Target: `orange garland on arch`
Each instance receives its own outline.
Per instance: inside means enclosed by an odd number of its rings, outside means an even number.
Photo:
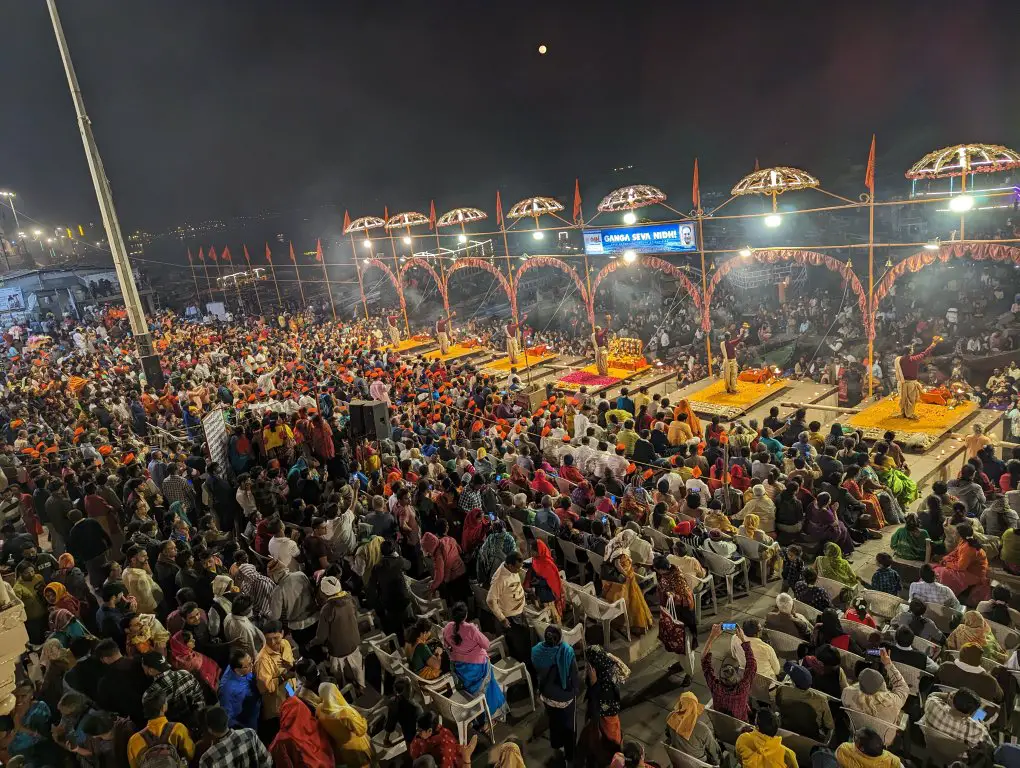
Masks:
[[[400,305],[402,312],[406,307],[406,303],[403,290],[400,282],[389,266],[382,261],[376,258],[371,258],[365,266],[368,267],[375,266],[382,270],[390,280],[398,295]]]
[[[514,279],[515,285],[519,287],[522,275],[530,269],[542,267],[551,267],[564,272],[572,279],[579,292],[589,317],[589,322],[594,323],[594,313],[592,305],[588,298],[587,291],[576,270],[559,259],[539,256],[540,257],[531,257],[517,269]]]
[[[488,261],[472,257],[458,259],[446,273],[446,284],[448,289],[450,280],[453,274],[460,269],[469,268],[476,268],[488,272],[497,278],[507,297],[510,302],[512,314],[516,317],[517,313],[517,307],[516,298],[510,288],[509,281],[505,275]]]
[[[407,259],[399,268],[398,276],[403,284],[406,274],[411,268],[420,267],[429,273],[435,281],[439,292],[443,300],[445,311],[449,310],[446,285],[434,268],[424,259],[416,256]]]
[[[682,269],[656,256],[640,255],[633,264],[652,268],[669,274],[681,282],[693,300],[696,307],[702,309],[701,294]],[[589,298],[589,317],[594,319],[594,303],[598,288],[603,280],[622,266],[631,266],[624,263],[621,257],[612,261],[600,270],[592,282],[592,292]]]
[[[869,312],[867,295],[860,281],[852,269],[848,269],[847,264],[829,255],[811,251],[787,249],[752,251],[752,256],[756,261],[767,264],[783,261],[790,261],[809,266],[821,266],[843,276],[844,280],[849,280],[851,287],[858,299],[858,306],[861,312],[869,338],[873,338],[873,323]],[[711,328],[710,317],[711,301],[717,286],[722,279],[738,266],[748,263],[748,258],[741,256],[735,256],[720,265],[710,279],[707,289],[707,298],[702,318],[702,328],[707,331]]]
[[[988,260],[1020,264],[1020,248],[1006,245],[989,243],[951,243],[942,245],[938,251],[923,250],[908,257],[889,269],[876,286],[874,290],[871,315],[873,326],[879,303],[889,294],[895,280],[907,272],[915,273],[936,262],[947,263],[950,259],[968,257],[979,261]]]

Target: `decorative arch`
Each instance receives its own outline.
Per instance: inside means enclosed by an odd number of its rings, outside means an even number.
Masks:
[[[517,309],[516,298],[511,290],[507,277],[489,261],[473,257],[465,257],[457,260],[446,273],[446,285],[448,290],[450,282],[454,273],[464,268],[476,268],[490,273],[498,279],[510,303],[513,316],[517,316]]]
[[[551,267],[566,273],[573,281],[583,301],[589,317],[589,322],[593,322],[593,309],[592,304],[589,300],[587,290],[576,270],[561,260],[551,257],[540,256],[528,258],[518,269],[514,277],[514,284],[519,287],[523,274],[533,268],[546,267]]]
[[[682,269],[656,256],[639,255],[633,265],[645,266],[668,274],[680,281],[693,300],[695,305],[700,310],[702,306],[701,294]],[[604,279],[620,268],[630,266],[621,257],[609,262],[596,276],[592,284],[591,295],[589,299],[589,319],[594,324],[594,307],[595,299],[599,286]]]
[[[448,310],[448,305],[446,285],[440,276],[428,261],[419,257],[410,257],[399,267],[398,276],[402,284],[408,271],[415,267],[421,268],[428,272],[434,280],[444,304],[444,308]]]
[[[376,267],[383,271],[394,287],[397,293],[402,311],[406,308],[406,302],[401,284],[397,277],[389,266],[382,261],[376,258],[371,258],[365,266],[363,272],[368,268],[372,267]]]
[[[943,244],[938,251],[922,250],[901,261],[888,270],[875,287],[871,309],[871,323],[874,328],[874,320],[879,304],[889,293],[895,281],[907,272],[916,273],[925,267],[937,262],[947,263],[954,258],[969,258],[980,261],[986,260],[1012,263],[1020,266],[1020,247],[984,242],[965,243],[967,242]]]
[[[867,295],[859,279],[852,269],[848,269],[847,264],[830,255],[812,251],[789,249],[770,249],[752,252],[752,259],[764,264],[770,264],[782,261],[790,261],[809,266],[822,266],[840,275],[849,282],[850,287],[856,295],[868,337],[873,338],[873,325],[868,308]],[[706,299],[703,315],[702,327],[706,331],[710,329],[710,317],[711,301],[718,283],[735,268],[748,262],[747,257],[735,256],[722,264],[711,277],[707,286]]]

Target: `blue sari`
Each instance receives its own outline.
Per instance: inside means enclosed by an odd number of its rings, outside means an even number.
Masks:
[[[496,680],[490,663],[472,663],[453,661],[452,668],[454,673],[466,692],[474,695],[484,688],[487,707],[492,718],[498,718],[506,704],[505,695]]]

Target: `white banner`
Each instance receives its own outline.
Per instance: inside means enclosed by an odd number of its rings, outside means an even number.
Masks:
[[[13,312],[21,312],[26,310],[22,289],[19,287],[6,287],[0,289],[0,313]]]
[[[225,416],[222,410],[216,410],[203,417],[202,421],[211,459],[219,465],[221,473],[228,472],[230,467],[228,460],[228,439]]]

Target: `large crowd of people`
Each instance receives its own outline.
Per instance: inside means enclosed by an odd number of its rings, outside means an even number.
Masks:
[[[545,714],[551,747],[570,765],[635,767],[653,764],[620,724],[629,666],[604,645],[587,644],[581,666],[565,634],[571,585],[592,583],[599,599],[624,604],[629,637],[657,628],[661,648],[679,658],[669,677],[683,693],[662,727],[667,744],[711,765],[782,766],[796,761],[779,728],[817,740],[820,759],[844,766],[895,766],[881,725],[915,713],[923,727],[970,751],[998,746],[1010,720],[1016,663],[1008,590],[992,582],[991,567],[1019,574],[1020,456],[1005,461],[990,438],[976,431],[967,441],[968,465],[923,496],[893,435],[872,443],[844,424],[822,424],[775,408],[762,423],[699,418],[686,401],[625,386],[617,395],[549,392],[538,409],[523,408],[500,376],[382,348],[373,323],[331,323],[300,315],[233,324],[194,324],[165,311],[150,326],[168,381],[161,387],[144,379],[123,320],[107,314],[90,327],[52,322],[42,334],[11,327],[0,395],[0,465],[6,605],[23,607],[31,648],[12,714],[0,719],[2,756],[30,766],[366,766],[393,749],[409,764],[450,768],[478,761],[514,703],[491,657],[497,650],[524,666]],[[717,713],[747,724],[730,746],[692,692],[687,650],[698,645],[698,601],[705,573],[727,571],[719,590],[750,589],[749,576],[733,564],[752,552],[765,577],[783,581],[775,609],[760,621],[713,625],[699,663]],[[463,740],[424,696],[443,680],[486,706]],[[839,317],[839,302],[824,297],[802,303],[753,329],[755,339]],[[366,441],[352,428],[350,402],[380,400],[388,407],[388,432]],[[898,525],[866,585],[848,559]],[[621,333],[646,334],[648,323],[675,322],[669,309],[643,318],[638,308],[617,320]],[[524,766],[521,743],[493,743],[486,765]],[[901,664],[929,673],[950,691],[916,691],[905,683]],[[760,675],[783,683],[766,706],[748,694]],[[367,652],[390,636],[396,679]],[[873,592],[905,597],[910,610],[883,615]],[[796,637],[793,657],[779,661],[772,636]],[[216,444],[205,437],[210,417],[223,420],[227,440]],[[916,582],[902,580],[897,561],[923,561]],[[846,720],[845,709],[867,714],[868,725]],[[841,653],[860,657],[846,669]]]

